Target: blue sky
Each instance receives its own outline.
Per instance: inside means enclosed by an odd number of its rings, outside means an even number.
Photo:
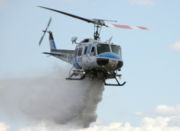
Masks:
[[[118,122],[128,122],[136,126],[139,124],[144,117],[150,117],[155,118],[163,114],[154,113],[159,106],[166,105],[165,108],[169,109],[171,107],[176,111],[180,109],[178,107],[180,98],[179,92],[180,82],[180,60],[180,39],[179,35],[180,19],[179,7],[180,1],[176,0],[171,1],[167,0],[113,0],[109,1],[101,0],[60,0],[62,1],[52,0],[27,1],[19,0],[14,1],[8,0],[0,0],[0,23],[1,27],[0,32],[0,78],[5,79],[11,77],[29,77],[42,75],[51,70],[55,64],[63,65],[64,63],[54,58],[44,56],[41,52],[49,50],[48,42],[48,38],[46,37],[41,47],[38,46],[38,42],[42,33],[40,32],[45,26],[50,16],[53,20],[50,28],[54,33],[55,40],[58,48],[69,49],[74,49],[75,47],[70,40],[72,36],[78,36],[78,40],[82,40],[83,38],[92,37],[93,33],[93,25],[80,21],[52,12],[35,7],[40,5],[57,9],[88,18],[97,18],[118,20],[118,24],[122,24],[144,26],[151,28],[151,31],[131,30],[125,30],[110,28],[102,28],[101,38],[105,41],[113,35],[113,42],[122,46],[124,65],[122,70],[123,78],[128,83],[123,88],[115,87],[105,87],[103,99],[99,106],[97,111],[98,115],[98,120],[109,123]]]

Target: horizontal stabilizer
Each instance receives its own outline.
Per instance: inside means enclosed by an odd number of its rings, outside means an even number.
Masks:
[[[43,52],[43,54],[46,54],[56,56],[65,56],[65,54],[61,53],[49,52]]]

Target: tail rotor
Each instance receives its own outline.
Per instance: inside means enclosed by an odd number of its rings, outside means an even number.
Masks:
[[[47,31],[51,23],[52,19],[53,18],[50,18],[47,25],[45,30],[42,31],[44,32],[43,35],[42,34],[41,38],[39,42],[39,46],[40,46],[42,42]]]

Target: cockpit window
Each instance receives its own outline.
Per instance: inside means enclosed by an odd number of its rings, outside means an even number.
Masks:
[[[118,55],[120,55],[120,46],[115,45],[111,45],[112,51],[114,53]]]
[[[97,50],[98,54],[100,54],[106,52],[110,52],[110,49],[108,44],[97,44]]]

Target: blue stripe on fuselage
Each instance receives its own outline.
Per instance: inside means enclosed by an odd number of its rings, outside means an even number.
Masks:
[[[98,55],[98,57],[103,58],[101,57],[106,58],[111,58],[115,59],[120,60],[120,56],[117,55],[113,53],[105,53]]]

